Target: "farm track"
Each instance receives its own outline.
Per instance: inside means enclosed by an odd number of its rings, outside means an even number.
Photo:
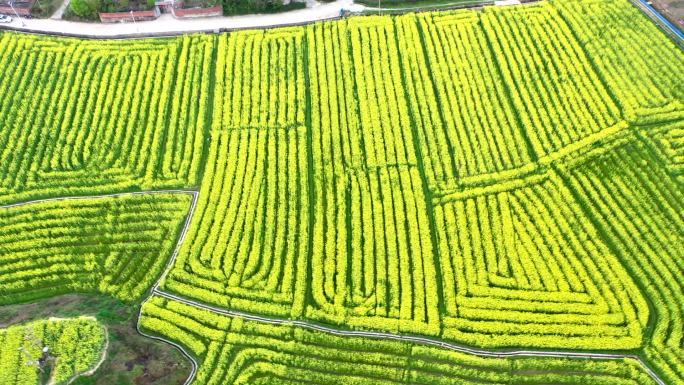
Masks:
[[[348,337],[360,337],[400,341],[437,347],[462,353],[491,358],[529,357],[554,358],[567,358],[597,360],[610,360],[635,359],[653,379],[660,385],[667,385],[642,357],[636,354],[628,354],[593,352],[549,351],[527,350],[509,350],[499,351],[476,348],[425,337],[379,332],[346,330],[304,321],[265,317],[259,315],[229,310],[220,308],[195,301],[160,290],[159,285],[172,267],[179,252],[189,228],[196,206],[199,194],[198,190],[157,190],[155,191],[127,192],[101,195],[80,196],[43,199],[1,206],[0,209],[4,209],[45,202],[86,199],[100,199],[132,195],[147,195],[177,193],[191,194],[193,199],[189,212],[172,255],[165,269],[160,278],[153,286],[143,304],[149,300],[155,294],[159,296],[221,315],[270,324],[294,326],[339,336]],[[136,327],[139,334],[149,338],[168,343],[180,350],[183,355],[189,359],[192,365],[192,370],[184,385],[192,384],[199,365],[198,361],[180,345],[170,340],[146,333],[140,327],[140,319],[142,315],[142,305]]]
[[[88,199],[98,199],[111,198],[132,195],[145,195],[183,193],[193,195],[193,200],[191,206],[170,259],[160,277],[154,284],[146,297],[142,302],[143,304],[155,295],[176,301],[217,314],[270,324],[294,326],[339,336],[368,338],[401,341],[431,346],[483,357],[500,358],[519,357],[573,358],[577,359],[600,360],[619,360],[627,358],[637,360],[647,373],[660,385],[667,385],[640,355],[596,352],[548,351],[526,350],[504,350],[500,351],[475,348],[424,337],[378,332],[345,330],[304,321],[265,317],[255,314],[230,310],[209,305],[166,292],[160,288],[160,284],[168,274],[175,262],[184,241],[194,214],[199,194],[198,190],[176,190],[143,191],[108,194],[40,199],[0,206],[0,210],[46,202]],[[170,340],[157,336],[145,333],[140,327],[142,312],[142,306],[140,312],[136,326],[138,333],[146,337],[165,342],[179,349],[183,355],[189,359],[192,365],[192,370],[185,383],[187,385],[193,382],[199,366],[198,361],[180,345]]]

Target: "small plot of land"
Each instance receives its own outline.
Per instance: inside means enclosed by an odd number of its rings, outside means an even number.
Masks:
[[[99,366],[107,346],[106,328],[92,317],[79,317],[77,318],[53,318],[10,326],[0,330],[0,370],[2,385],[33,385],[39,383],[64,384],[78,376],[87,374]]]
[[[73,384],[82,385],[182,385],[190,372],[190,363],[175,347],[138,335],[136,328],[136,320],[138,313],[138,306],[124,303],[111,297],[76,295],[64,295],[32,303],[4,306],[0,306],[0,329],[54,317],[61,318],[72,318],[86,315],[93,317],[106,326],[109,334],[109,346],[105,360],[93,375],[78,378]]]

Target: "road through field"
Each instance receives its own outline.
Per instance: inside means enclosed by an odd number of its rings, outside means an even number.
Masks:
[[[305,321],[274,318],[220,308],[192,300],[164,291],[159,288],[161,282],[173,266],[187,233],[196,208],[199,192],[194,190],[160,190],[158,191],[136,192],[83,197],[68,197],[48,199],[4,206],[0,206],[0,209],[40,202],[79,199],[89,199],[122,196],[136,194],[184,193],[193,195],[192,204],[175,248],[160,279],[154,284],[150,293],[143,303],[156,295],[209,311],[217,314],[276,325],[289,325],[339,336],[394,340],[433,346],[468,354],[484,357],[502,358],[513,357],[533,357],[618,360],[629,358],[637,360],[647,373],[660,385],[667,385],[658,375],[640,356],[633,354],[622,354],[614,353],[554,351],[518,350],[496,351],[476,348],[418,336],[396,334],[381,332],[346,330]],[[140,329],[140,320],[142,313],[142,307],[138,318],[137,329],[141,335],[171,344],[180,350],[192,363],[192,372],[184,384],[189,385],[193,380],[198,367],[198,361],[180,345],[172,341],[146,333]]]
[[[153,286],[143,304],[154,295],[156,295],[209,311],[217,314],[276,325],[289,325],[339,336],[394,340],[433,346],[463,353],[484,357],[500,358],[515,357],[533,357],[618,360],[628,358],[637,360],[647,373],[660,385],[668,385],[658,375],[640,356],[633,354],[627,354],[591,352],[553,351],[519,350],[512,350],[496,351],[477,348],[447,342],[425,337],[368,331],[345,330],[306,321],[274,318],[220,308],[192,300],[162,290],[158,287],[164,278],[172,268],[189,228],[197,203],[199,192],[195,190],[158,190],[154,191],[129,192],[98,195],[49,198],[0,206],[0,210],[43,202],[88,199],[97,199],[135,195],[147,195],[177,193],[190,194],[194,197],[185,222],[177,243],[164,271],[159,279]],[[169,343],[179,349],[192,363],[192,372],[184,384],[189,385],[193,380],[198,367],[198,361],[180,345],[172,341],[146,333],[140,328],[140,320],[142,313],[138,317],[137,329],[140,334],[146,337]]]
[[[237,29],[273,27],[297,24],[301,24],[324,20],[339,18],[342,10],[358,12],[362,11],[365,7],[359,4],[354,4],[352,0],[339,0],[328,3],[322,3],[314,2],[307,8],[280,13],[185,19],[177,19],[169,14],[164,14],[155,20],[129,23],[97,23],[77,22],[50,18],[46,19],[27,19],[14,17],[11,23],[4,25],[0,24],[0,29],[8,29],[19,31],[54,35],[71,36],[113,38],[137,38],[145,36],[164,36],[177,35],[193,32],[216,32]]]

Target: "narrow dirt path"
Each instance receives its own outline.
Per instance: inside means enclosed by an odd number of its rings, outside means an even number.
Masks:
[[[424,337],[381,332],[346,330],[300,320],[294,320],[266,317],[259,315],[219,308],[164,291],[159,288],[161,282],[168,274],[175,262],[194,215],[200,191],[192,190],[159,190],[157,191],[134,192],[74,197],[62,197],[38,200],[1,206],[0,210],[42,202],[84,199],[97,199],[130,195],[180,193],[191,194],[193,199],[189,212],[172,255],[159,279],[153,286],[148,296],[142,303],[143,306],[153,295],[157,295],[218,314],[277,325],[287,325],[299,327],[339,336],[360,337],[402,341],[433,346],[483,357],[505,358],[512,357],[536,357],[617,360],[628,358],[637,360],[647,373],[660,385],[667,385],[649,365],[637,354],[627,354],[591,352],[517,350],[497,351],[477,348]],[[142,305],[136,327],[139,333],[146,337],[165,342],[179,349],[192,363],[192,371],[184,385],[190,385],[194,379],[198,366],[197,360],[181,346],[174,342],[161,337],[148,334],[142,331],[140,327],[140,319],[142,315]]]

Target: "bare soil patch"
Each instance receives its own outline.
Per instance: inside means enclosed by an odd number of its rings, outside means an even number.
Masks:
[[[680,30],[684,31],[684,0],[652,0],[652,5],[664,16],[674,24],[677,25]]]
[[[106,359],[93,375],[76,379],[71,385],[182,385],[191,371],[191,364],[177,349],[170,345],[143,336],[137,333],[136,327],[139,304],[128,304],[109,297],[85,295],[65,295],[32,303],[0,306],[0,329],[15,324],[53,317],[65,318],[86,315],[93,316],[106,325],[109,333],[109,347]]]

